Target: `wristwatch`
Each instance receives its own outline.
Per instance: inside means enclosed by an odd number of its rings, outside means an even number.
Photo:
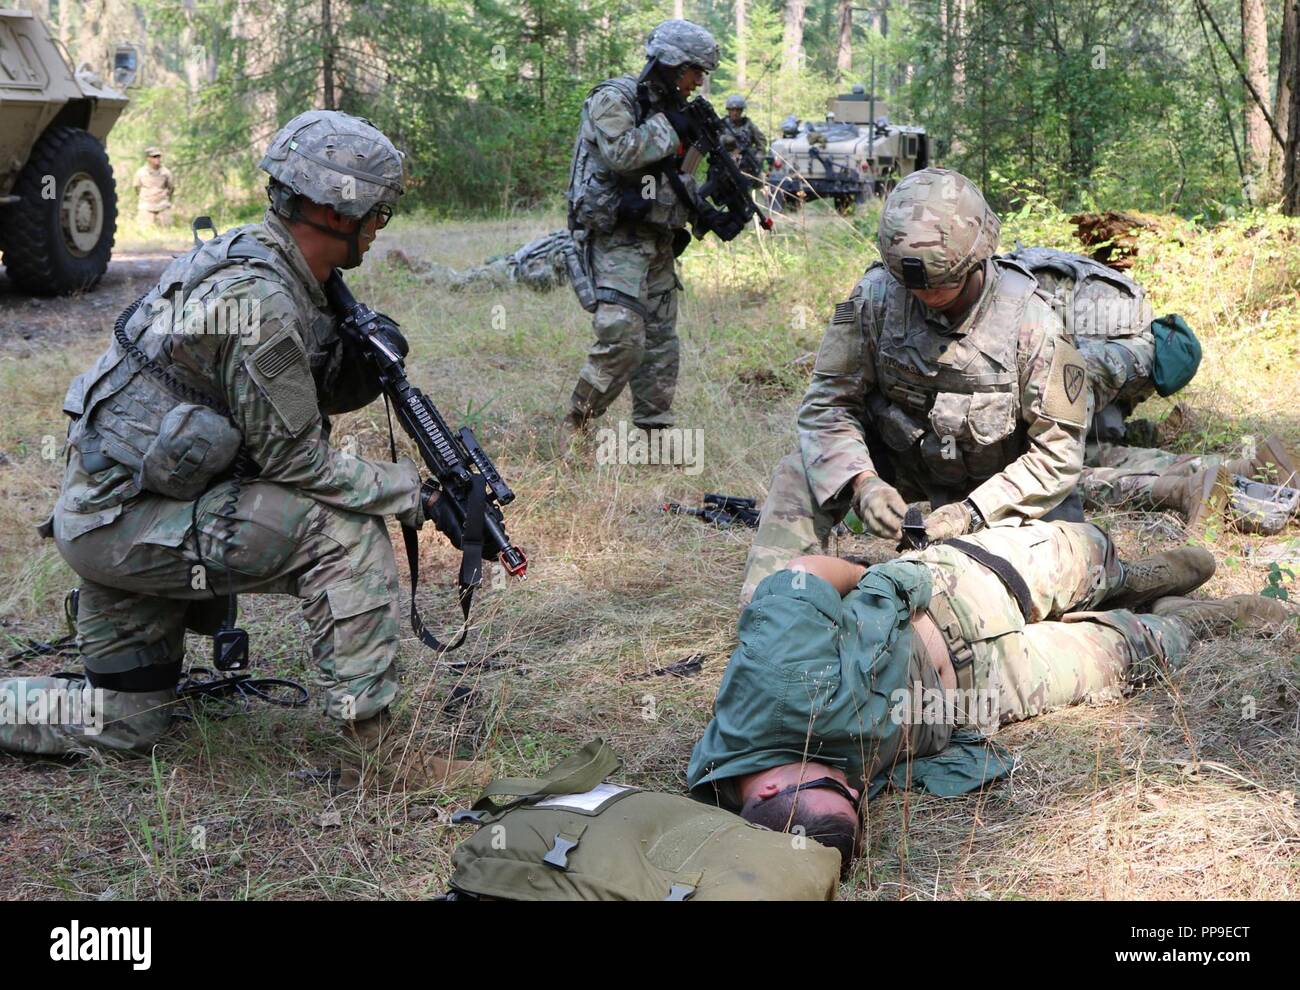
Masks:
[[[986,524],[981,512],[971,499],[967,498],[962,500],[960,504],[967,510],[971,518],[971,524],[969,532],[974,533],[984,528]]]

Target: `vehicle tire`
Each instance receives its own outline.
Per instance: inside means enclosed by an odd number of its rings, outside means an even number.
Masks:
[[[114,243],[117,211],[115,184],[105,147],[89,133],[77,128],[59,126],[50,128],[36,144],[12,191],[20,201],[0,210],[0,234],[3,238],[4,260],[8,275],[22,290],[39,295],[63,294],[91,289],[105,273]]]

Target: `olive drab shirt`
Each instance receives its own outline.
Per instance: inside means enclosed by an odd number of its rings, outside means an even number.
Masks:
[[[1084,360],[1063,335],[1060,321],[1025,269],[997,258],[986,264],[984,292],[956,327],[921,303],[878,262],[869,269],[848,300],[838,304],[819,351],[812,380],[799,411],[797,429],[804,466],[815,497],[821,505],[841,493],[856,474],[874,467],[865,440],[869,428],[895,456],[923,479],[928,490],[960,492],[971,499],[987,522],[1035,520],[1069,496],[1081,472],[1090,399]]]
[[[377,386],[361,361],[339,337],[321,287],[282,221],[269,210],[263,223],[234,229],[173,261],[126,327],[138,346],[182,383],[223,403],[261,480],[286,485],[324,504],[367,515],[393,515],[418,526],[419,471],[408,458],[396,464],[353,456],[330,445],[328,414],[359,408],[378,396]],[[139,369],[139,362],[112,340],[98,362],[70,385],[63,409],[72,417],[68,441],[77,451],[107,426],[123,437],[156,435],[161,416],[180,401]],[[81,457],[71,455],[53,525],[66,537],[113,521],[125,503],[141,493],[136,479],[121,463],[90,475],[81,466]],[[251,238],[262,259],[227,258],[239,238]],[[184,293],[183,284],[208,268],[214,269]]]

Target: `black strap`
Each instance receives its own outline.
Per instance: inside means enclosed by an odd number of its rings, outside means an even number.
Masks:
[[[178,660],[172,662],[135,667],[127,670],[115,672],[98,672],[87,666],[85,670],[86,679],[92,687],[123,692],[138,693],[158,691],[174,688],[182,677],[182,660]]]
[[[939,541],[939,545],[949,546],[968,556],[987,568],[999,577],[1015,600],[1022,615],[1026,622],[1032,622],[1033,607],[1030,589],[1020,574],[1009,561],[975,544],[955,538]]]

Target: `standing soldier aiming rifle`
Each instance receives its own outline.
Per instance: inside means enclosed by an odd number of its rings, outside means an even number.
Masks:
[[[626,385],[631,385],[634,426],[648,430],[672,426],[671,407],[678,375],[679,343],[676,331],[678,281],[674,261],[690,242],[686,222],[693,220],[697,236],[710,229],[725,241],[736,237],[748,218],[715,208],[699,199],[691,176],[679,174],[680,161],[697,135],[697,126],[683,103],[719,63],[719,46],[707,30],[686,20],[667,20],[653,30],[645,46],[647,61],[641,75],[613,78],[594,87],[583,106],[568,186],[569,224],[591,291],[587,300],[578,284],[579,297],[593,313],[594,339],[557,437],[561,449],[593,418],[601,416]]]
[[[379,396],[380,386],[358,346],[371,341],[344,339],[323,287],[337,269],[358,266],[403,193],[401,155],[369,121],[334,111],[311,111],[294,118],[275,137],[259,166],[269,174],[270,207],[262,222],[223,233],[171,263],[154,288],[120,318],[107,351],[68,390],[63,410],[71,417],[66,472],[54,513],[41,527],[82,581],[76,623],[87,693],[102,689],[104,728],[95,735],[57,723],[0,725],[0,746],[11,751],[54,754],[99,747],[147,750],[169,725],[188,629],[210,634],[233,623],[231,596],[248,592],[291,594],[301,599],[327,715],[338,722],[361,756],[389,764],[394,745],[387,712],[398,693],[398,576],[385,516],[417,528],[428,517],[446,526],[446,506],[408,458],[393,464],[352,456],[330,445],[330,416],[361,408]],[[412,750],[396,786],[412,786],[447,775],[449,764]],[[32,678],[0,681],[0,695],[55,689],[66,680]],[[405,357],[407,345],[392,324],[379,328],[387,352]],[[359,774],[359,763],[344,769],[344,783]]]

